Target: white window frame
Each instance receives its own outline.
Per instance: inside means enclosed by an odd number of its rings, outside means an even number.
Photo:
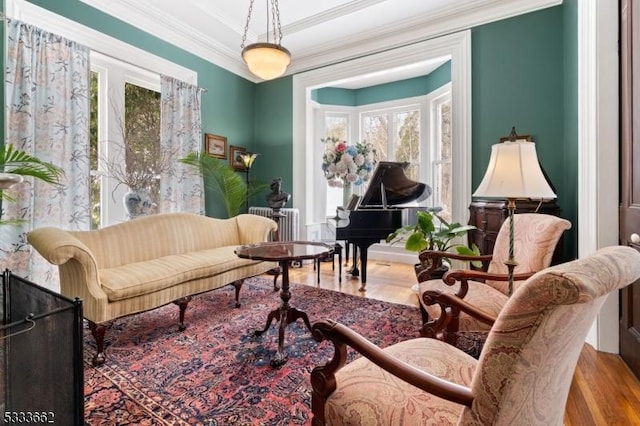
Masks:
[[[362,124],[364,117],[368,115],[385,114],[393,114],[406,111],[413,109],[418,109],[420,114],[420,144],[421,148],[420,153],[420,181],[431,185],[427,166],[429,165],[430,149],[422,149],[429,142],[425,139],[425,135],[429,135],[429,111],[427,102],[427,96],[419,96],[366,105],[357,107],[359,128],[358,132],[359,136],[363,134]],[[393,125],[388,128],[388,152],[392,154],[388,161],[395,161],[393,145],[393,141],[395,137]]]
[[[347,141],[351,144],[362,140],[363,127],[362,125],[364,117],[368,115],[385,114],[392,114],[414,109],[418,109],[420,113],[420,176],[419,181],[427,184],[434,189],[435,175],[434,163],[437,156],[436,145],[430,141],[436,141],[439,136],[438,107],[443,103],[451,100],[452,83],[448,83],[426,95],[376,103],[353,107],[315,104],[315,127],[318,141],[324,137],[325,131],[325,118],[332,115],[337,116],[347,116],[349,121]],[[316,192],[321,196],[315,198],[316,202],[322,202],[329,217],[334,215],[327,208],[328,192],[326,181],[322,181]],[[436,197],[431,196],[419,204],[426,207],[432,207],[436,204]],[[390,127],[388,136],[389,144],[393,145],[394,129]],[[354,193],[362,195],[362,187],[354,187]],[[321,159],[323,151],[319,150],[316,154]],[[395,161],[393,155],[388,161]],[[392,146],[387,152],[393,152]],[[411,203],[408,205],[418,205],[418,203]]]
[[[99,77],[98,92],[98,165],[100,180],[100,227],[106,226],[128,220],[123,200],[125,193],[130,189],[106,175],[106,161],[115,164],[124,164],[123,150],[113,148],[125,146],[120,127],[125,121],[125,84],[130,83],[153,91],[160,92],[160,75],[104,55],[94,52],[90,52],[91,70],[98,73]]]
[[[448,83],[429,93],[426,97],[426,103],[428,106],[429,114],[428,121],[429,125],[428,129],[430,137],[430,141],[441,141],[442,131],[440,115],[439,110],[442,105],[452,100],[452,83]],[[439,205],[441,197],[436,182],[437,163],[441,163],[439,152],[439,143],[430,143],[428,156],[422,158],[425,165],[425,171],[429,170],[429,184],[434,192],[430,198],[429,206],[434,207]],[[447,163],[453,163],[451,157]]]

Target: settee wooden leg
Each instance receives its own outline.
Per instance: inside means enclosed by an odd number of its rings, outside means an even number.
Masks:
[[[105,360],[104,349],[104,338],[106,327],[102,324],[97,324],[88,320],[88,324],[92,335],[96,343],[96,354],[92,360],[92,366],[98,366],[104,364]]]
[[[278,278],[281,272],[281,267],[279,265],[268,272],[274,275],[274,279],[273,283],[274,291],[278,291],[280,288],[277,283]]]
[[[235,307],[238,308],[241,306],[241,305],[239,301],[239,296],[241,288],[244,282],[244,279],[233,282],[233,284],[235,288],[235,302],[236,300]]]
[[[185,314],[188,304],[191,300],[191,299],[192,298],[189,296],[182,298],[175,301],[174,302],[179,308],[179,331],[184,331],[186,328],[185,321],[184,323]]]

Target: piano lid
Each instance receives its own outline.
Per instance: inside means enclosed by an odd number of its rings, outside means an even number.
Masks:
[[[366,191],[361,200],[359,205],[361,208],[374,207],[384,207],[400,205],[414,201],[421,201],[429,197],[432,192],[431,187],[423,183],[413,181],[408,178],[405,172],[405,170],[410,163],[402,162],[379,161],[370,180]]]

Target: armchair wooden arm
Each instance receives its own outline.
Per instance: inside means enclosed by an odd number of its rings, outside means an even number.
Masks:
[[[419,282],[421,282],[436,278],[440,278],[442,274],[443,259],[451,259],[465,261],[479,261],[483,263],[483,265],[488,265],[493,256],[489,255],[485,255],[473,256],[467,255],[444,251],[425,250],[419,253],[418,256],[420,263],[417,265],[421,265],[416,269],[416,276]]]
[[[437,338],[441,340],[448,341],[447,334],[456,332],[457,328],[450,325],[453,321],[457,319],[460,312],[464,312],[469,315],[484,323],[492,326],[496,318],[495,316],[480,309],[454,294],[444,292],[437,290],[426,291],[422,296],[424,302],[428,305],[439,304],[442,314],[437,318],[423,324],[421,331],[421,335],[426,337]]]
[[[325,403],[327,399],[336,389],[336,382],[335,373],[345,365],[347,353],[346,346],[349,346],[378,366],[393,375],[425,391],[442,398],[470,407],[474,399],[471,389],[445,380],[420,370],[391,356],[365,338],[344,325],[331,320],[322,320],[313,324],[312,329],[313,336],[316,341],[330,340],[334,345],[335,350],[333,358],[326,365],[317,367],[311,372],[312,396],[312,408],[314,415],[314,424],[323,424]]]
[[[481,271],[464,269],[449,271],[442,277],[442,281],[449,286],[460,284],[457,293],[450,293],[439,290],[428,290],[423,292],[421,296],[424,306],[439,305],[441,314],[440,316],[424,322],[421,329],[421,336],[431,337],[446,341],[452,341],[447,336],[458,331],[459,320],[461,312],[465,313],[485,324],[492,325],[495,320],[495,315],[488,313],[464,300],[469,288],[468,280],[482,282],[486,280],[503,281],[508,281],[508,275],[504,274],[489,273]],[[514,281],[525,280],[532,276],[533,272],[514,274]]]
[[[486,262],[491,260],[493,256],[491,255],[481,255],[475,256],[460,254],[453,252],[443,251],[425,250],[420,252],[418,256],[420,261],[428,261],[432,259],[435,260],[444,258],[467,261],[475,261]]]
[[[444,283],[450,286],[460,283],[460,287],[458,291],[455,295],[460,298],[464,298],[468,291],[468,280],[472,280],[480,282],[484,282],[485,280],[502,281],[508,281],[508,274],[503,274],[491,273],[467,269],[449,270],[442,278]],[[534,274],[532,271],[527,273],[514,274],[514,281],[525,280]]]

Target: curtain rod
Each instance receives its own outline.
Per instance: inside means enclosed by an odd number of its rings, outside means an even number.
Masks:
[[[146,71],[153,74],[158,74],[163,75],[155,71],[150,69],[120,58],[115,57],[109,54],[87,47],[89,50],[114,60],[116,60],[129,65]],[[0,12],[0,21],[6,21],[12,18],[8,18],[4,12]],[[197,86],[199,90],[203,92],[203,93],[207,93],[209,89]]]
[[[113,56],[97,50],[89,48],[89,50],[106,57],[126,64],[143,70],[153,74],[164,75],[155,71],[150,69],[131,62],[123,59],[119,58]],[[207,93],[209,89],[197,86],[201,92]],[[187,83],[190,84],[192,83]]]

